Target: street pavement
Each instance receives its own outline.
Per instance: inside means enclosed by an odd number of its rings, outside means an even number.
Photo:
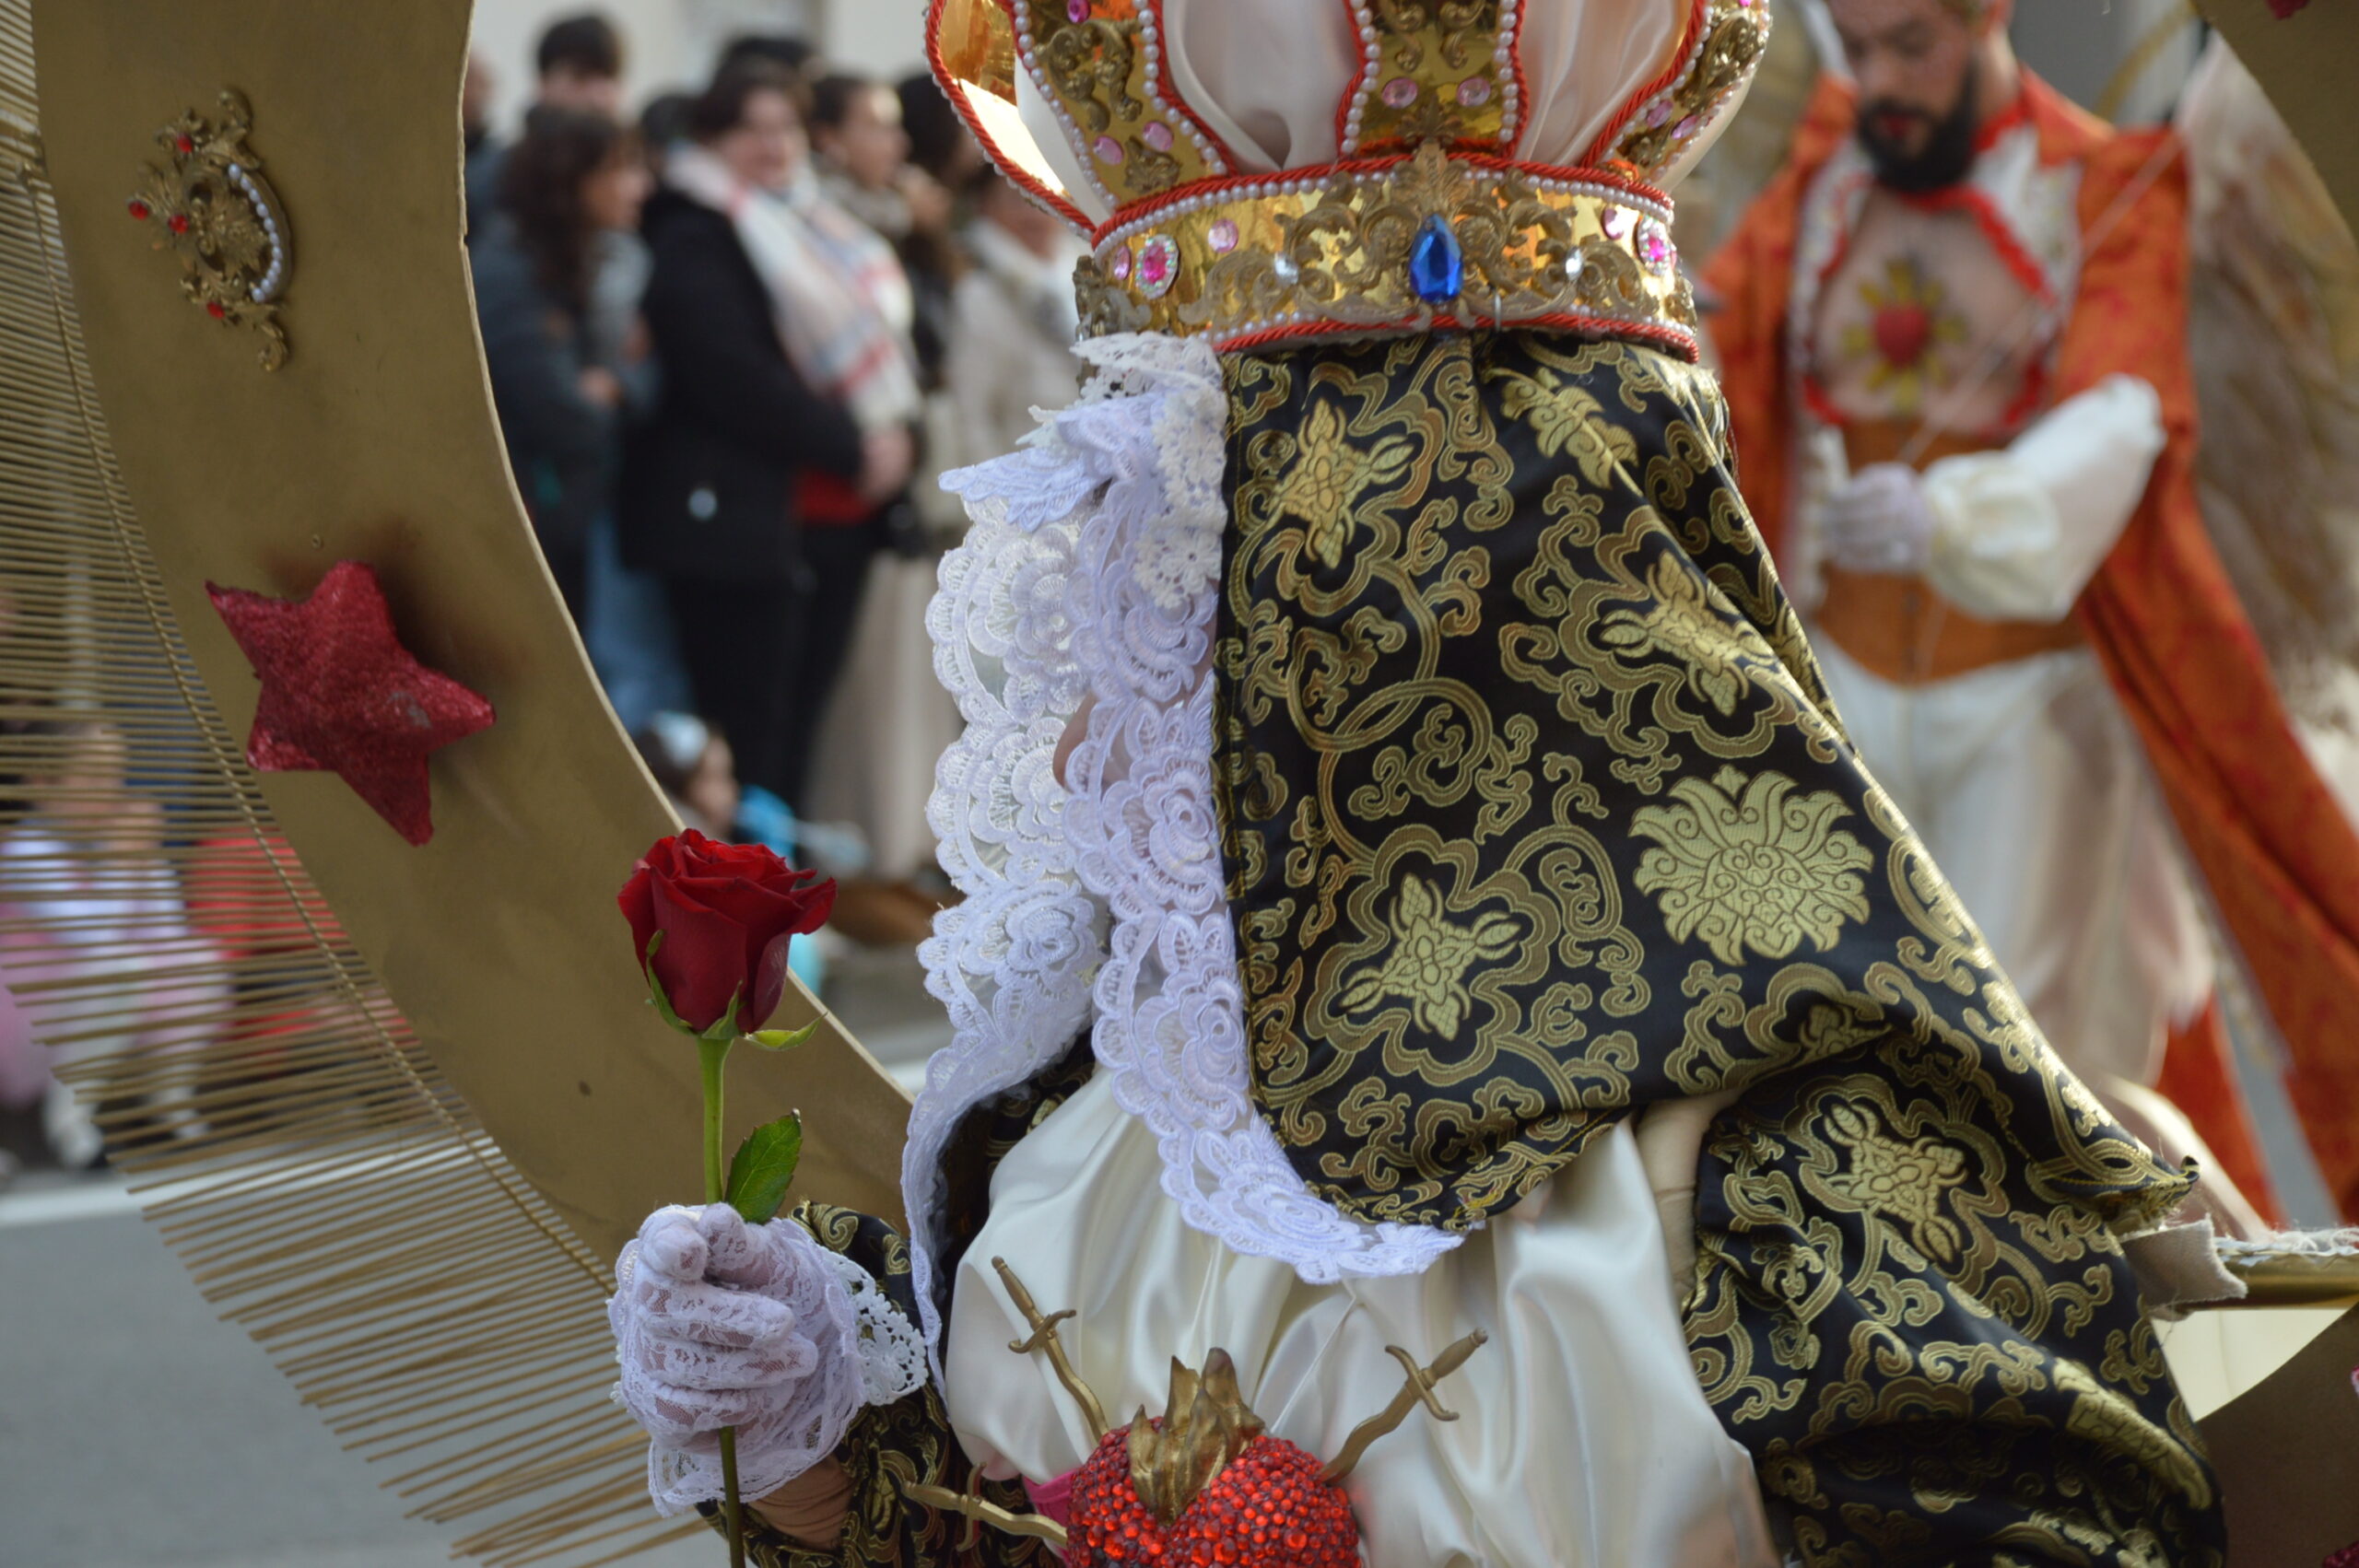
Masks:
[[[344,1452],[245,1333],[218,1321],[117,1178],[31,1173],[0,1195],[0,1568],[442,1568],[461,1530],[410,1520],[364,1462]],[[909,1078],[948,1036],[937,1005],[923,996],[913,954],[906,953],[850,954],[828,987],[830,1006],[881,1059]],[[718,1538],[683,1542],[632,1560],[647,1568],[718,1568],[726,1559]]]

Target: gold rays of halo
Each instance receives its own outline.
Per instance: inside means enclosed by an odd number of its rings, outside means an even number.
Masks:
[[[0,856],[0,974],[75,1089],[99,1105],[112,1159],[207,1298],[261,1344],[327,1422],[423,1519],[472,1526],[460,1549],[493,1564],[603,1562],[703,1527],[654,1519],[644,1493],[643,1437],[607,1397],[614,1365],[601,1311],[607,1270],[511,1164],[431,1061],[296,859],[194,665],[124,488],[93,387],[39,130],[29,0],[0,0],[0,776],[16,780],[0,817],[19,852]],[[53,848],[24,853],[26,817],[38,832],[87,818],[104,830],[58,827]]]

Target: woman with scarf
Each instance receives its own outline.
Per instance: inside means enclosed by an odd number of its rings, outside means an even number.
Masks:
[[[650,201],[644,226],[654,263],[644,309],[665,386],[663,404],[627,456],[622,514],[626,560],[665,581],[698,708],[740,744],[742,776],[800,806],[817,721],[842,661],[883,510],[908,485],[920,394],[907,342],[910,291],[887,245],[824,198],[809,170],[807,142],[792,78],[756,62],[727,67],[698,100],[687,120],[691,142],[665,160],[665,187]]]

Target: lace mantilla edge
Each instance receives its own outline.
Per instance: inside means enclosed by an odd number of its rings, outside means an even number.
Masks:
[[[1093,1048],[1121,1106],[1154,1131],[1165,1162],[1164,1186],[1191,1226],[1240,1252],[1286,1261],[1308,1281],[1421,1272],[1460,1238],[1425,1227],[1356,1222],[1306,1188],[1252,1105],[1239,984],[1212,786],[1212,651],[1223,532],[1227,400],[1219,363],[1206,344],[1135,334],[1098,339],[1081,349],[1099,371],[1078,403],[1053,415],[1018,453],[945,477],[975,520],[965,543],[946,559],[929,618],[939,672],[968,725],[942,763],[930,809],[946,872],[965,896],[921,950],[932,990],[951,1010],[954,1041],[935,1057],[911,1117],[903,1174],[926,1343],[940,1344],[931,1260],[943,1148],[968,1110],[1050,1066],[1095,1012]],[[1058,783],[1052,754],[1086,698],[1093,698],[1086,732]]]

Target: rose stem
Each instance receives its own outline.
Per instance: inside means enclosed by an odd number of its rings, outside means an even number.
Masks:
[[[698,1039],[703,1094],[706,1203],[722,1202],[725,1190],[722,1157],[723,1131],[723,1065],[734,1041]],[[745,1551],[735,1444],[734,1428],[724,1427],[718,1435],[724,1483],[723,1515],[732,1568],[745,1568]]]

